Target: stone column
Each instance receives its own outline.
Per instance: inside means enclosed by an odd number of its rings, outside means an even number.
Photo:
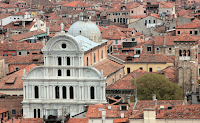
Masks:
[[[41,92],[42,94],[41,90],[41,86],[39,84],[38,87],[39,90],[38,91],[39,99],[41,99]]]
[[[23,96],[24,94],[23,99],[26,99],[26,86],[23,86]]]
[[[47,91],[46,89],[47,97],[45,98],[49,99],[49,86],[47,86]]]
[[[103,87],[103,100],[105,100],[105,87]]]
[[[82,86],[82,100],[84,100],[84,86]]]
[[[66,86],[67,98],[67,99],[71,99],[69,98],[70,96],[69,91],[70,91],[69,87],[71,86]]]
[[[34,86],[32,84],[32,99],[35,98],[34,95]]]
[[[88,99],[90,99],[90,86],[88,86]]]
[[[94,91],[95,95],[94,93],[95,97],[94,99],[97,99],[97,86],[94,86]]]
[[[53,96],[52,96],[54,100],[55,98],[55,86],[54,85],[52,86],[53,88],[52,92],[53,90]]]
[[[63,94],[62,90],[62,86],[59,86],[59,99],[63,99],[62,95],[63,96],[62,92]]]

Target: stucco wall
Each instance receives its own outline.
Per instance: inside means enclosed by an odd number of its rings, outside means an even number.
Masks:
[[[135,63],[137,64],[132,63],[128,64],[129,63],[125,63],[124,65],[125,67],[124,68],[125,76],[127,73],[127,68],[129,67],[130,68],[130,72],[134,72],[133,71],[140,68],[141,67],[142,67],[144,71],[148,71],[149,73],[149,68],[152,68],[152,72],[157,72],[157,68],[160,67],[161,70],[164,69],[169,66],[174,66],[174,64],[172,63],[168,63],[164,64],[166,63],[160,64],[162,63],[158,64],[160,63],[153,63],[155,64],[151,63],[152,64],[145,63],[147,64]]]

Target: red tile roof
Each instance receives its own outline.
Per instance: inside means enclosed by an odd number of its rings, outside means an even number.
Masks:
[[[165,113],[158,113],[157,111],[157,115],[156,118],[159,119],[200,119],[200,104],[196,104],[194,105],[181,105],[173,106],[171,110],[166,109],[165,107],[164,112]]]
[[[131,80],[135,78],[135,74],[137,79],[138,78],[143,75],[149,72],[145,71],[144,71],[140,69],[138,69],[126,75],[122,78],[114,83],[106,87],[108,88],[105,88],[109,90],[112,89],[118,89],[116,90],[125,89],[134,89],[132,85]]]
[[[161,3],[160,1],[159,8],[173,8],[171,7],[175,6],[175,4],[170,2],[166,2],[162,1]]]
[[[16,119],[10,120],[4,123],[43,123],[43,121],[44,123],[43,118],[24,118],[22,119]]]
[[[20,70],[16,72],[1,79],[0,80],[0,89],[21,89],[22,91],[23,87],[23,83],[22,79],[23,75],[23,69]],[[15,84],[6,84],[7,80],[9,80],[10,76],[12,78],[13,77],[17,78],[16,79],[14,83]],[[33,68],[37,66],[38,65],[33,64],[25,68],[26,70],[26,74]]]
[[[199,38],[195,36],[191,35],[188,33],[182,33],[181,36],[177,37],[179,38],[174,39],[174,41],[199,41]]]
[[[12,22],[8,24],[3,27],[5,29],[9,28],[12,29],[22,29],[22,24],[21,24],[18,26],[14,26],[14,23],[20,23],[20,21],[15,21],[17,22]],[[26,29],[31,29],[36,22],[37,21],[31,21],[33,22],[26,23],[25,28]]]
[[[40,29],[38,30],[27,32],[20,34],[9,37],[11,39],[15,41],[19,41],[25,39],[38,35],[43,34],[44,34],[46,33],[42,30]]]
[[[101,69],[103,69],[103,73],[104,77],[110,76],[112,74],[118,70],[124,67],[124,66],[109,59],[104,59],[92,65],[92,67],[96,68],[97,70],[101,71]]]
[[[2,110],[4,109],[0,108],[0,114],[6,112],[8,111],[6,110]]]
[[[61,18],[57,15],[53,15],[47,19],[51,20],[60,20]]]
[[[175,83],[176,82],[175,73],[175,68],[172,66],[170,66],[166,68],[156,73],[158,73],[164,75],[168,80]]]
[[[199,22],[197,23],[187,23],[180,25],[177,27],[175,28],[178,29],[195,29],[200,28],[200,26]]]
[[[73,1],[69,3],[68,3],[62,6],[69,7],[83,7],[84,6],[85,7],[92,6],[92,5],[85,3],[84,3],[80,1]]]
[[[65,122],[67,123],[88,123],[89,122],[89,118],[71,118],[67,121]]]
[[[120,118],[118,119],[113,119],[113,123],[128,123],[129,121],[129,119],[127,118]]]
[[[174,61],[175,60],[171,59],[164,54],[140,54],[140,57],[138,58],[132,58],[132,60],[127,60],[127,57],[133,57],[133,55],[131,54],[113,54],[113,56],[114,56],[124,61],[125,61],[125,65],[127,63],[134,63],[132,62],[139,63],[173,63]]]
[[[0,47],[2,47],[2,50],[5,51],[10,51],[13,50],[11,51],[15,50],[13,51],[22,50],[36,50],[40,51],[43,47],[43,46],[42,42],[34,43],[19,42],[14,42],[12,43],[0,43]]]
[[[12,15],[11,14],[5,13],[1,13],[0,15],[0,19],[3,19],[8,17]]]

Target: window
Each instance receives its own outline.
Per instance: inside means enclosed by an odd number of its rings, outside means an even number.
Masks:
[[[61,76],[61,70],[59,68],[58,72],[58,76]]]
[[[36,109],[34,109],[34,118],[36,118]]]
[[[200,75],[200,68],[199,70],[199,77]]]
[[[151,48],[153,47],[147,47],[147,51],[150,52],[151,52]]]
[[[151,22],[151,20],[149,20],[149,25]]]
[[[130,73],[130,68],[127,68],[127,74]]]
[[[64,49],[66,48],[66,44],[64,42],[62,45],[63,50]]]
[[[15,70],[18,71],[19,69],[19,67],[16,67]]]
[[[156,20],[153,20],[153,23],[156,23]]]
[[[96,25],[98,25],[98,22],[96,22]]]
[[[19,55],[21,55],[21,52],[19,52]]]
[[[149,72],[152,72],[152,68],[149,68]]]
[[[67,57],[67,65],[70,65],[70,57]]]
[[[116,19],[114,19],[114,22],[116,22]]]
[[[192,31],[190,31],[190,34],[192,34]]]
[[[62,97],[63,95],[63,99],[66,99],[66,87],[64,85],[62,88],[63,93]]]
[[[159,51],[159,48],[156,48],[156,51]]]
[[[157,67],[157,71],[160,71],[162,69],[159,67]]]
[[[190,50],[188,50],[187,54],[188,52],[188,56],[190,56]]]
[[[15,115],[16,113],[16,109],[12,109],[12,114]]]
[[[89,60],[87,56],[86,63],[88,67],[89,64]]]
[[[96,98],[94,97],[95,91],[94,93],[94,89],[93,85],[90,89],[90,95],[91,99],[92,99]]]
[[[135,38],[132,38],[132,41],[135,41]]]
[[[131,12],[132,13],[134,13],[133,9]]]
[[[146,10],[144,10],[144,13],[146,13]]]
[[[180,31],[177,31],[177,34],[180,35]]]
[[[35,98],[39,98],[39,91],[38,86],[35,86]]]
[[[96,54],[94,52],[94,64],[96,61]]]
[[[20,109],[20,114],[23,115],[23,109]]]
[[[29,52],[27,52],[27,55],[31,53]]]
[[[58,65],[61,65],[62,64],[61,61],[62,60],[61,57],[58,57]]]
[[[142,70],[143,70],[143,67],[138,68]]]
[[[40,118],[40,109],[38,109],[38,118]]]
[[[198,35],[198,31],[194,31],[196,32],[193,34]]]
[[[127,110],[126,107],[127,106],[121,106],[121,110]]]
[[[73,99],[73,88],[74,87],[70,86],[70,99]]]
[[[67,76],[70,76],[70,70],[67,70]]]
[[[170,46],[169,49],[170,52],[172,50]]]
[[[118,44],[118,40],[115,40],[115,44]]]
[[[59,97],[59,87],[57,85],[55,88],[55,96],[57,100]]]
[[[101,50],[101,59],[103,59],[103,50]]]
[[[182,56],[182,50],[179,50],[179,56]]]

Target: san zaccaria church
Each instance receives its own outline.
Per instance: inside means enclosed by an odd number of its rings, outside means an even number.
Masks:
[[[45,115],[50,115],[51,113],[55,113],[59,116],[61,116],[63,107],[65,107],[70,114],[72,116],[84,111],[84,107],[85,105],[101,103],[107,103],[105,93],[106,83],[106,79],[103,75],[103,71],[101,72],[94,68],[89,66],[84,66],[83,63],[84,51],[82,47],[72,35],[66,34],[63,30],[61,32],[49,40],[42,50],[44,57],[44,66],[38,66],[29,71],[26,75],[23,76],[23,86],[24,96],[22,104],[23,104],[24,117],[27,118],[42,117]]]

